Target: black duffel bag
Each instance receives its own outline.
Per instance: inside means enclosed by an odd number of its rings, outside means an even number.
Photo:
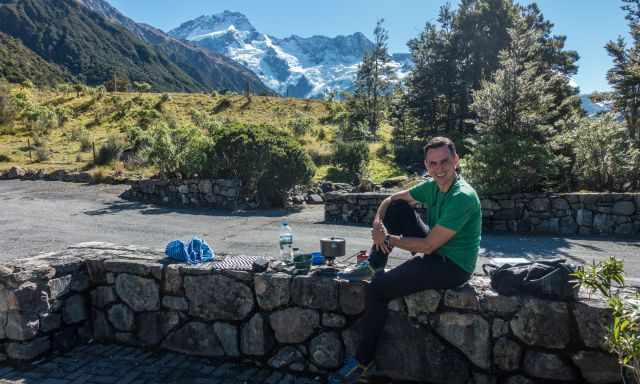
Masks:
[[[504,295],[528,294],[544,298],[564,300],[572,300],[577,298],[578,288],[575,278],[571,274],[577,270],[574,265],[566,263],[566,259],[559,258],[543,259],[525,263],[496,265],[489,263],[482,266],[483,270],[491,279],[491,286],[497,292]]]

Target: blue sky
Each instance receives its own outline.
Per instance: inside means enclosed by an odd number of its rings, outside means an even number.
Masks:
[[[107,0],[115,7],[135,21],[147,23],[166,31],[175,28],[184,22],[204,14],[219,13],[226,9],[244,13],[258,31],[282,38],[294,34],[305,37],[316,35],[334,36],[362,32],[371,37],[377,18],[385,18],[390,37],[389,44],[391,52],[409,52],[405,42],[421,33],[425,23],[436,19],[439,7],[446,2],[442,0],[331,0],[308,2],[296,0],[181,0]],[[605,75],[612,63],[604,48],[604,44],[620,35],[628,37],[628,29],[621,6],[622,0],[538,0],[537,2],[546,18],[555,24],[554,33],[567,36],[567,48],[577,50],[581,57],[578,63],[580,68],[575,80],[584,94],[596,90],[609,90]],[[520,0],[521,4],[531,0]]]

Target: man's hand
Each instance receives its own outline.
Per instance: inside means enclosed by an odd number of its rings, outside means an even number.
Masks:
[[[375,219],[372,230],[372,239],[375,247],[379,250],[384,253],[388,253],[391,251],[387,247],[384,242],[385,236],[387,235],[387,231],[383,224],[379,221],[376,223]]]

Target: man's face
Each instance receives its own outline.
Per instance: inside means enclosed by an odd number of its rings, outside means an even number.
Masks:
[[[444,185],[454,179],[455,175],[455,170],[457,167],[459,160],[458,154],[452,156],[447,146],[443,146],[438,148],[429,149],[426,154],[425,165],[429,175],[440,185]]]

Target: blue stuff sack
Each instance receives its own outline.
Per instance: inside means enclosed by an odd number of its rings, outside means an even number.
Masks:
[[[175,240],[168,243],[165,249],[165,254],[172,259],[190,264],[195,264],[210,261],[214,258],[214,253],[205,241],[199,238],[194,236],[190,242],[186,244],[180,240]]]

